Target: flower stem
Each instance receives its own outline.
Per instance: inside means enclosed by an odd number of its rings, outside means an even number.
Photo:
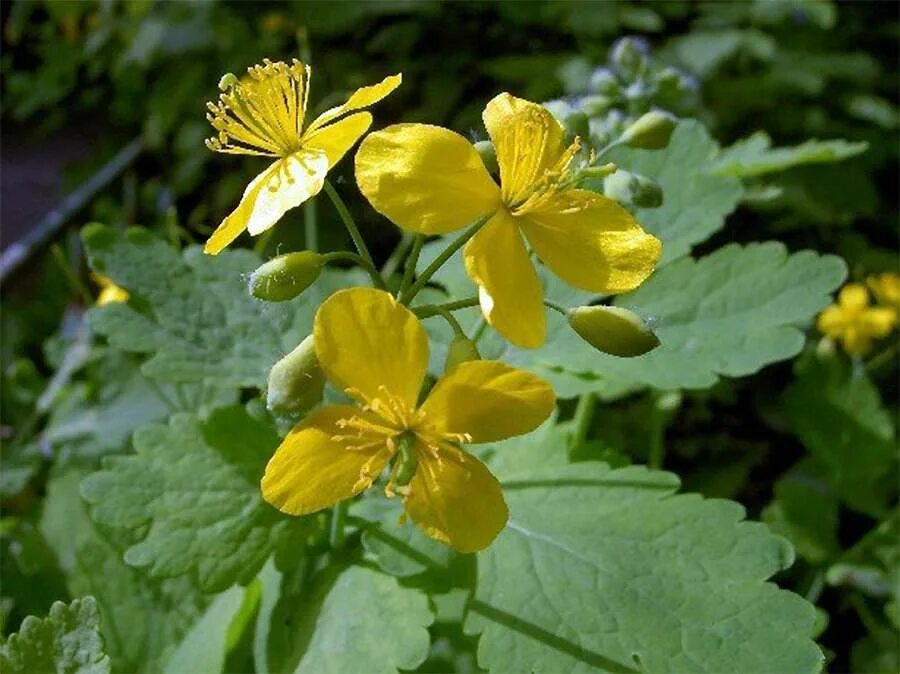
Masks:
[[[558,304],[549,300],[545,299],[544,304],[548,307],[556,311],[564,316],[567,316],[567,311],[565,308]]]
[[[354,243],[359,254],[367,263],[367,268],[374,269],[380,280],[376,285],[383,289],[386,285],[375,267],[374,262],[363,238],[356,224],[342,199],[330,182],[326,180],[324,184],[324,188],[336,209]]]
[[[304,221],[305,245],[306,249],[313,252],[318,252],[317,211],[317,204],[315,199],[310,199],[305,203],[303,211]]]
[[[430,305],[424,305],[416,307],[413,310],[419,318],[426,318],[446,312],[458,310],[476,306],[479,304],[478,298],[474,296],[442,304]]]
[[[346,516],[347,505],[345,501],[339,501],[332,509],[331,523],[329,537],[329,542],[332,549],[339,549],[343,546],[344,540],[344,527]]]
[[[402,294],[399,301],[407,306],[410,302],[449,258],[480,230],[488,220],[492,217],[493,213],[489,213],[479,218],[460,235],[449,244],[422,273],[408,290]]]
[[[403,296],[407,291],[411,285],[421,250],[425,239],[424,235],[419,234],[415,237],[412,250],[406,261],[405,265],[404,273],[398,293],[398,298]]]
[[[574,429],[570,444],[570,450],[574,450],[579,446],[583,444],[587,437],[592,422],[596,399],[596,395],[592,393],[585,393],[579,397],[574,416]]]
[[[402,261],[408,252],[414,241],[414,236],[409,233],[403,233],[400,240],[388,258],[382,266],[380,272],[385,279],[390,279],[399,268]]]
[[[387,289],[383,278],[374,266],[371,261],[355,253],[348,251],[337,251],[328,253],[322,254],[323,262],[327,264],[334,261],[342,260],[349,261],[360,266],[368,273],[375,287],[383,290]]]

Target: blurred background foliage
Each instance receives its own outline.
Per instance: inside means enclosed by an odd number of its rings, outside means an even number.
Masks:
[[[311,105],[321,111],[360,86],[403,71],[404,85],[375,109],[376,125],[423,120],[481,138],[480,114],[486,100],[502,89],[535,100],[559,99],[574,106],[598,91],[597,73],[617,37],[641,35],[660,70],[670,68],[668,110],[703,121],[723,148],[762,129],[777,147],[823,137],[869,142],[868,152],[842,163],[800,166],[778,175],[749,177],[742,206],[696,255],[728,243],[780,238],[794,251],[806,247],[843,256],[853,279],[898,268],[898,5],[886,2],[834,3],[815,0],[724,2],[469,2],[385,1],[359,2],[14,2],[2,6],[3,246],[8,248],[133,141],[141,151],[54,236],[51,247],[40,247],[3,286],[3,438],[25,446],[3,468],[3,585],[40,590],[3,599],[4,633],[64,594],[62,577],[31,519],[39,505],[49,457],[86,433],[71,423],[94,423],[87,433],[100,434],[117,410],[92,421],[78,411],[126,396],[134,400],[154,399],[141,379],[124,382],[124,393],[103,388],[105,368],[135,368],[134,363],[114,363],[86,347],[79,317],[95,292],[86,277],[74,226],[93,221],[154,227],[174,241],[201,241],[236,203],[245,185],[262,167],[252,158],[224,158],[205,150],[205,102],[216,98],[219,77],[262,60],[298,57],[313,64]],[[678,415],[665,415],[667,401],[656,395],[625,398],[597,412],[594,441],[641,462],[663,431],[668,451],[666,467],[681,475],[686,489],[737,500],[791,538],[800,560],[781,582],[822,607],[822,643],[837,670],[896,671],[898,559],[895,517],[840,507],[820,464],[810,459],[798,416],[822,414],[813,397],[828,390],[829,375],[806,357],[678,398]],[[358,199],[352,204],[377,257],[383,262],[397,241],[398,232]],[[302,246],[303,211],[291,210],[261,253]],[[887,410],[898,409],[896,354],[869,371]],[[323,248],[342,248],[344,233],[330,208],[320,208],[319,233]],[[620,106],[639,105],[648,92],[630,88],[617,91]],[[352,163],[345,160],[333,175],[337,183],[352,183]],[[649,405],[666,423],[646,425]],[[894,413],[872,425],[894,428]],[[106,439],[111,446],[126,444],[127,436]],[[55,433],[34,433],[45,422]],[[895,442],[890,432],[878,442]]]

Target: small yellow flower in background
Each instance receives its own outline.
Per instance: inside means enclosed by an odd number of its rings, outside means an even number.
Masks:
[[[223,76],[218,103],[209,103],[207,117],[218,134],[206,140],[207,147],[216,152],[273,157],[277,160],[249,184],[238,207],[226,217],[207,242],[204,249],[209,254],[218,254],[245,230],[256,235],[272,227],[287,210],[298,206],[321,190],[327,173],[368,129],[373,120],[369,112],[346,113],[370,106],[391,93],[401,82],[401,75],[389,76],[378,84],[358,89],[345,103],[325,111],[308,126],[304,126],[311,68],[295,60],[290,64],[265,60],[263,64],[249,67],[249,76],[240,81],[233,75]]]
[[[100,292],[96,301],[97,306],[101,306],[112,303],[126,303],[130,296],[126,290],[116,285],[112,280],[105,276],[97,273],[91,274],[93,280],[100,288]]]
[[[359,186],[374,208],[403,228],[425,234],[442,234],[458,230],[484,215],[493,215],[467,244],[463,254],[467,272],[479,288],[480,304],[486,320],[512,343],[531,349],[544,343],[546,329],[542,287],[522,238],[523,234],[537,255],[555,274],[573,286],[600,293],[620,293],[634,289],[650,275],[661,252],[661,242],[644,231],[627,210],[614,201],[591,191],[578,189],[573,161],[579,149],[578,141],[566,147],[563,127],[540,105],[503,93],[488,102],[482,117],[495,149],[500,173],[500,187],[491,178],[474,147],[464,137],[444,128],[420,124],[394,125],[366,137],[356,155],[356,175]]]
[[[826,308],[818,317],[817,325],[820,332],[840,342],[847,353],[851,355],[864,355],[870,350],[873,340],[885,336],[890,333],[897,321],[897,314],[892,308],[870,306],[870,298],[865,286],[858,283],[851,283],[844,286],[839,294],[837,303]]]
[[[402,494],[406,513],[430,536],[466,553],[486,548],[506,524],[508,513],[499,483],[479,460],[459,447],[462,442],[492,442],[531,431],[549,417],[556,401],[551,387],[540,378],[497,361],[470,361],[461,363],[440,379],[422,405],[417,403],[428,364],[428,337],[415,315],[386,292],[369,288],[355,288],[334,293],[317,311],[313,333],[317,356],[329,382],[355,399],[361,405],[329,405],[313,413],[291,430],[267,465],[262,482],[263,498],[285,513],[300,515],[315,512],[357,495],[372,485],[392,458],[396,457],[385,492]]]
[[[866,279],[866,283],[879,304],[892,308],[900,314],[900,275],[890,272],[886,272],[876,276],[871,276]]]

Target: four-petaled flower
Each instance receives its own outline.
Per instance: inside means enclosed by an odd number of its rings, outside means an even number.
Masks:
[[[425,234],[443,234],[457,230],[485,215],[492,217],[465,246],[464,259],[467,272],[479,288],[480,304],[486,320],[512,343],[531,349],[543,344],[546,330],[542,286],[522,239],[522,233],[539,258],[559,277],[576,287],[600,293],[621,293],[634,289],[650,275],[661,252],[661,242],[644,231],[627,210],[609,198],[577,187],[579,140],[566,147],[564,129],[543,106],[503,93],[488,102],[482,117],[495,149],[500,177],[499,187],[492,179],[472,144],[460,135],[443,128],[420,124],[394,125],[366,137],[356,154],[356,175],[359,186],[374,208],[403,228]]]
[[[345,103],[327,110],[304,128],[311,68],[295,60],[290,64],[265,60],[263,64],[250,67],[247,76],[241,80],[227,74],[219,85],[223,90],[217,103],[209,103],[207,117],[218,134],[206,140],[208,148],[218,152],[273,157],[277,160],[249,184],[238,207],[226,217],[207,242],[204,249],[209,254],[218,254],[245,230],[254,236],[272,227],[286,211],[301,204],[321,190],[327,173],[368,129],[373,117],[367,112],[346,113],[370,106],[391,93],[402,82],[399,74],[388,77],[378,84],[358,89]]]
[[[837,303],[826,308],[818,317],[817,325],[820,332],[840,342],[847,353],[851,355],[864,355],[870,350],[873,340],[887,335],[893,328],[897,320],[897,315],[894,309],[886,307],[871,307],[868,291],[861,283],[849,283],[842,288],[839,294]]]
[[[402,494],[406,513],[429,535],[465,553],[480,550],[489,545],[506,524],[508,513],[499,483],[479,460],[461,448],[461,444],[492,442],[531,431],[547,418],[556,404],[552,388],[540,378],[497,361],[467,361],[455,367],[439,380],[421,405],[418,401],[428,362],[428,337],[415,315],[386,292],[368,288],[355,288],[336,292],[319,307],[314,323],[314,342],[319,363],[332,384],[359,402],[361,406],[329,405],[310,415],[290,432],[269,462],[262,480],[263,498],[285,513],[300,515],[317,511],[365,491],[379,476],[389,461],[394,460],[385,492]]]

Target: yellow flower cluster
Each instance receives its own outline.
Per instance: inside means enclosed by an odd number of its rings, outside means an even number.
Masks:
[[[313,342],[317,363],[330,383],[356,401],[356,405],[328,405],[310,414],[288,434],[268,464],[261,486],[265,499],[284,512],[299,515],[316,512],[369,489],[390,464],[386,493],[402,495],[407,515],[429,535],[465,553],[485,548],[505,526],[508,511],[498,481],[463,445],[497,441],[533,430],[549,416],[556,402],[551,387],[540,378],[497,361],[471,360],[451,367],[420,402],[428,361],[428,338],[415,313],[383,289],[355,288],[336,292],[320,306],[314,321]],[[628,211],[606,197],[577,187],[588,164],[579,157],[579,140],[566,144],[564,129],[543,106],[502,93],[489,102],[482,117],[497,156],[499,185],[469,140],[447,129],[423,124],[398,124],[367,136],[356,155],[355,172],[359,188],[375,209],[404,229],[419,234],[445,234],[473,225],[477,230],[463,249],[466,270],[479,289],[478,300],[486,321],[515,345],[534,349],[544,343],[546,328],[543,292],[528,246],[549,269],[573,286],[604,294],[633,290],[651,274],[661,252],[661,243],[641,228]],[[217,132],[206,144],[216,152],[267,156],[276,160],[248,185],[240,203],[206,242],[206,253],[217,254],[245,230],[255,235],[273,226],[286,212],[321,191],[328,171],[368,129],[373,119],[368,112],[354,112],[384,98],[402,82],[399,74],[357,91],[348,100],[305,125],[310,68],[296,61],[291,64],[265,61],[242,79],[223,77],[219,101],[209,104],[209,120]]]
[[[866,279],[866,284],[850,283],[844,286],[839,293],[837,303],[826,308],[818,317],[817,326],[820,332],[839,342],[848,354],[856,356],[866,355],[871,349],[874,340],[885,337],[897,326],[900,315],[900,275],[893,273],[885,273]],[[870,289],[876,300],[876,306],[871,304]]]

